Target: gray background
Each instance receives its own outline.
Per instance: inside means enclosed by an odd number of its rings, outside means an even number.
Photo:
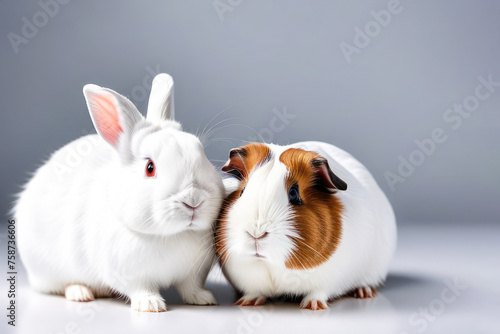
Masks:
[[[304,140],[319,140],[333,143],[352,153],[370,169],[392,202],[400,222],[499,222],[500,155],[498,147],[500,136],[500,87],[455,131],[443,119],[444,111],[473,93],[480,75],[500,81],[500,2],[400,0],[403,10],[348,63],[340,48],[342,41],[353,45],[354,29],[374,20],[370,12],[387,8],[388,1],[240,1],[233,0],[232,11],[225,12],[221,21],[211,1],[72,1],[64,5],[16,54],[7,37],[10,32],[22,35],[23,17],[31,21],[41,7],[36,1],[7,0],[0,3],[0,31],[1,189],[0,204],[6,221],[12,197],[40,162],[56,149],[85,132],[94,132],[82,93],[82,86],[89,82],[109,87],[127,96],[144,112],[147,100],[141,94],[151,82],[150,71],[168,72],[175,78],[177,118],[190,133],[218,123],[206,145],[207,156],[219,167],[226,158],[228,150],[255,136],[255,132],[268,133],[264,139],[281,144]],[[397,172],[399,155],[407,158],[416,148],[414,140],[429,138],[434,128],[443,128],[448,138],[392,193],[384,176],[385,171]],[[295,115],[282,131],[266,132],[275,116],[274,108]]]

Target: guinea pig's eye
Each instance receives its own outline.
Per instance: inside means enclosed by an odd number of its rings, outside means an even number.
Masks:
[[[298,189],[298,184],[297,186],[296,184],[291,187],[290,188],[288,194],[289,203],[296,205],[302,204],[302,203]]]
[[[150,159],[148,159],[146,166],[146,176],[149,177],[154,177],[156,174],[156,170],[154,162]]]
[[[245,189],[245,187],[241,190],[240,194],[240,198],[241,197]]]

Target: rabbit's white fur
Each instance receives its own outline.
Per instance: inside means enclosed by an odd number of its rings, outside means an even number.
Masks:
[[[245,305],[261,304],[268,297],[283,295],[304,295],[301,306],[305,307],[312,301],[311,309],[317,309],[316,304],[322,303],[326,307],[328,299],[340,296],[354,289],[375,287],[383,283],[387,275],[389,263],[396,246],[396,226],[394,213],[388,200],[368,170],[348,153],[332,145],[320,142],[302,142],[287,146],[266,144],[271,150],[273,159],[252,171],[243,195],[230,206],[227,212],[227,259],[223,264],[223,270],[233,285],[245,295],[239,302]],[[290,269],[285,266],[285,259],[291,252],[294,246],[289,237],[297,235],[294,225],[294,218],[290,211],[285,183],[287,168],[279,159],[281,153],[290,148],[299,148],[318,153],[327,159],[332,171],[348,184],[348,189],[334,194],[343,205],[341,242],[338,247],[328,260],[313,269],[305,270]],[[254,240],[248,237],[247,231],[258,231],[256,236],[270,231],[269,235],[260,242],[259,252],[265,259],[255,258]]]
[[[197,137],[182,131],[179,123],[169,119],[173,114],[173,106],[168,99],[163,99],[163,103],[149,104],[164,110],[148,110],[148,120],[144,119],[130,101],[111,90],[88,84],[84,90],[91,115],[99,135],[89,135],[73,141],[56,152],[35,174],[20,195],[14,210],[19,232],[19,249],[30,283],[36,290],[47,293],[64,294],[70,300],[89,300],[115,292],[130,298],[133,309],[140,311],[163,311],[167,308],[159,293],[159,289],[175,285],[186,304],[214,304],[215,300],[211,293],[204,289],[205,280],[213,262],[212,225],[218,213],[224,191],[221,178],[205,155],[202,145]],[[170,91],[158,91],[172,86],[159,85],[161,81],[156,77],[151,99],[161,99],[161,94],[171,96]],[[118,109],[118,125],[108,124],[114,118],[102,114],[104,108]],[[147,177],[145,173],[149,158],[154,162],[156,169],[155,177]],[[113,140],[113,128],[124,131]],[[171,80],[170,76],[163,74],[159,78]],[[150,113],[155,114],[150,122]]]

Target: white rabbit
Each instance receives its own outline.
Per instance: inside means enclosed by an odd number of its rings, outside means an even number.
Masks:
[[[348,153],[332,145],[319,142],[302,142],[287,146],[253,143],[231,150],[229,160],[222,169],[240,179],[240,185],[224,201],[215,232],[216,251],[223,271],[228,279],[244,296],[236,304],[246,306],[263,304],[268,297],[287,295],[304,296],[300,307],[315,310],[328,308],[328,299],[352,293],[359,298],[375,297],[375,288],[385,281],[390,260],[396,245],[396,221],[391,205],[374,179],[364,166]]]
[[[86,85],[83,90],[91,117],[99,135],[89,135],[73,141],[54,153],[44,165],[40,167],[21,193],[14,209],[19,235],[19,251],[33,288],[44,293],[64,294],[68,300],[86,301],[116,293],[129,297],[134,310],[152,312],[166,311],[166,305],[159,292],[161,288],[175,286],[186,304],[216,304],[213,295],[203,287],[213,261],[212,227],[220,208],[224,190],[220,176],[204,154],[203,146],[197,137],[181,130],[181,125],[173,120],[173,79],[167,74],[161,74],[154,78],[146,120],[130,101],[112,90],[94,85]]]

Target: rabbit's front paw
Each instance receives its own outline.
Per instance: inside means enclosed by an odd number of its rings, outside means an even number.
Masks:
[[[131,306],[134,311],[143,312],[163,312],[167,311],[167,307],[162,297],[158,294],[143,294],[141,295],[135,296],[131,298]]]

